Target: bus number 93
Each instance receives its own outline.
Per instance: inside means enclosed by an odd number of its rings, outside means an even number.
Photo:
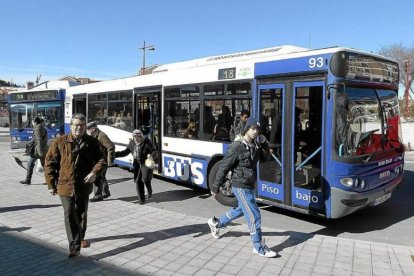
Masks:
[[[324,65],[324,58],[322,57],[317,57],[315,58],[310,58],[309,61],[309,67],[312,68],[322,68]]]

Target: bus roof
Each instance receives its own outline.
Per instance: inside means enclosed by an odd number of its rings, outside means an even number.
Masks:
[[[64,80],[60,81],[47,81],[39,84],[33,88],[31,89],[27,89],[16,91],[14,91],[9,93],[23,92],[27,92],[32,91],[30,92],[37,91],[52,90],[56,90],[65,89],[74,86],[80,85],[80,83],[72,81]]]
[[[234,62],[252,59],[255,59],[267,57],[273,57],[279,55],[307,51],[310,49],[295,46],[291,45],[286,45],[282,46],[279,46],[268,48],[254,50],[234,53],[222,55],[214,56],[207,57],[193,60],[162,65],[153,70],[153,73],[162,72],[180,69],[192,68],[196,67],[216,64],[220,64],[227,61],[230,62]]]
[[[236,67],[244,72],[234,80],[253,79],[254,64],[261,62],[280,60],[323,54],[332,54],[339,51],[348,51],[380,57],[384,59],[391,59],[356,49],[336,46],[327,48],[315,49],[309,49],[291,45],[285,45],[248,51],[208,57],[181,62],[174,63],[158,66],[151,74],[132,76],[82,85],[67,89],[68,94],[85,93],[93,93],[128,90],[141,87],[160,86],[158,85],[169,86],[218,81],[217,77],[219,69],[224,68]]]

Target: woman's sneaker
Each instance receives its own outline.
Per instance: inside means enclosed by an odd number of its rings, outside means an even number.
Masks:
[[[208,220],[208,224],[210,228],[212,236],[217,239],[219,238],[219,230],[218,226],[219,222],[217,218],[213,217]]]
[[[261,244],[262,250],[263,248],[263,253],[262,253],[258,251],[254,248],[253,249],[253,253],[258,255],[262,257],[271,258],[273,258],[277,256],[277,253],[273,251],[265,244],[264,239]]]

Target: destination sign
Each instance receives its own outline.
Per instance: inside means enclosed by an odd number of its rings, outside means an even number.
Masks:
[[[332,72],[335,76],[350,79],[355,79],[372,81],[390,83],[399,83],[399,71],[398,64],[394,62],[373,56],[346,52],[338,52],[332,57],[331,64],[331,68]]]
[[[12,101],[33,101],[50,100],[54,100],[58,98],[58,91],[56,90],[49,90],[45,91],[35,91],[27,92],[15,93],[11,94]]]

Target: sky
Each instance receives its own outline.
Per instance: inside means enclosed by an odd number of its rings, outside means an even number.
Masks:
[[[139,49],[145,40],[147,45],[154,45],[155,51],[146,51],[146,67],[157,64],[165,64],[212,56],[289,44],[314,49],[335,46],[346,46],[368,51],[377,52],[383,47],[398,43],[411,47],[414,42],[413,16],[414,12],[414,0],[389,1],[385,0],[144,0],[1,0],[0,5],[0,79],[23,85],[41,75],[40,82],[59,79],[65,76],[83,77],[104,80],[126,77],[136,75],[143,64],[143,51]]]

